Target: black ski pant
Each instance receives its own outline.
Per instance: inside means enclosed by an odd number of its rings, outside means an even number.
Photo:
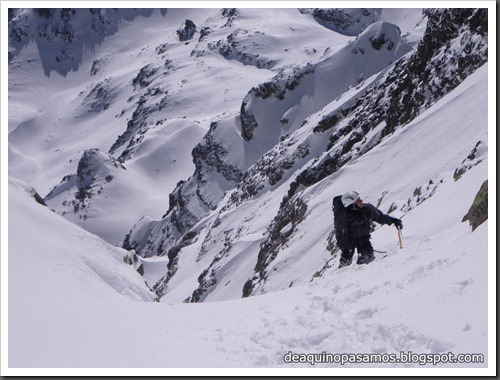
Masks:
[[[369,255],[373,255],[373,248],[370,241],[370,235],[367,236],[364,236],[356,239],[350,238],[346,248],[342,250],[341,256],[346,260],[352,260],[354,252],[356,248],[360,256]]]

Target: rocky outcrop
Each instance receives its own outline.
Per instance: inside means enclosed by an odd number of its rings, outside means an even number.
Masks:
[[[286,244],[290,239],[292,235],[296,232],[298,226],[305,218],[307,209],[307,205],[300,197],[295,197],[294,199],[281,205],[278,213],[269,227],[267,238],[260,246],[257,262],[255,269],[255,275],[249,280],[245,284],[243,288],[242,297],[249,297],[254,291],[257,288],[265,282],[267,275],[267,269],[270,263],[275,259],[279,252]]]
[[[161,221],[148,221],[146,227],[142,222],[139,227],[135,226],[125,239],[123,247],[136,250],[138,254],[146,257],[155,255],[162,256],[168,255],[169,259],[174,260],[177,255],[173,253],[184,244],[178,239],[184,239],[185,234],[189,233],[193,226],[210,212],[214,210],[225,193],[225,189],[234,188],[235,184],[240,181],[242,174],[241,170],[227,158],[228,151],[214,136],[217,130],[218,122],[213,122],[208,132],[199,144],[191,151],[196,170],[194,174],[186,181],[180,181],[173,192],[169,196],[169,208]],[[194,238],[190,235],[189,242]]]
[[[483,161],[487,155],[487,144],[482,141],[478,141],[470,153],[462,162],[461,166],[455,169],[453,177],[456,181],[460,179],[466,172]]]
[[[153,287],[153,289],[158,296],[160,298],[167,293],[169,285],[170,279],[174,276],[178,269],[178,262],[179,258],[178,255],[181,249],[192,244],[196,241],[197,235],[197,231],[191,231],[186,233],[179,242],[168,250],[167,255],[169,259],[167,266],[167,273],[161,278],[157,282]]]
[[[117,160],[96,148],[85,151],[78,163],[76,174],[65,176],[60,183],[51,190],[43,200],[50,205],[51,201],[59,195],[66,192],[74,192],[72,197],[63,201],[62,205],[57,205],[58,212],[62,213],[71,212],[78,214],[81,219],[87,219],[87,210],[94,198],[102,193],[107,184],[114,180],[114,176],[116,171],[126,170],[124,166]]]
[[[298,194],[304,189],[333,174],[354,158],[370,150],[397,128],[401,128],[463,81],[466,77],[487,61],[487,10],[477,9],[460,9],[444,10],[426,10],[429,20],[426,32],[415,53],[401,59],[395,64],[393,69],[367,89],[365,93],[346,108],[337,109],[324,116],[314,129],[317,134],[330,133],[327,154],[322,153],[313,163],[299,173],[290,185],[288,193],[281,203],[280,210],[273,221],[274,225],[287,225],[291,219],[284,210],[293,210]],[[260,260],[261,265],[255,269],[255,274],[244,286],[242,295],[247,296],[256,293],[265,280],[265,267],[273,258],[273,252],[277,252],[283,246],[279,239],[273,239],[271,249],[266,248],[269,243],[261,246],[259,257],[263,257],[262,252],[271,252],[266,261]],[[368,141],[366,135],[380,125],[385,125],[382,130]],[[385,45],[388,50],[390,46],[384,38],[377,38],[377,47]],[[427,186],[432,194],[436,186]],[[261,159],[276,154],[271,151]],[[271,178],[261,173],[259,181],[263,181],[263,177]],[[447,71],[446,76],[443,70],[445,66]]]
[[[241,134],[244,139],[248,141],[252,139],[255,130],[258,126],[258,124],[253,113],[251,109],[251,94],[247,94],[245,98],[242,103],[240,111],[240,121],[242,128]]]
[[[183,25],[177,30],[176,34],[178,35],[179,41],[184,42],[188,41],[192,39],[196,31],[196,26],[194,22],[188,19],[186,19]]]
[[[106,183],[113,181],[113,176],[110,167],[111,166],[117,169],[121,169],[125,170],[124,166],[112,157],[95,148],[85,151],[77,166],[76,182],[78,190],[77,199],[83,199],[91,197],[94,193],[102,190],[103,186],[103,178]]]
[[[399,126],[403,126],[452,90],[470,74],[487,61],[487,43],[485,36],[487,29],[487,11],[479,9],[455,9],[451,10],[428,10],[429,21],[426,32],[415,53],[397,62],[392,70],[381,80],[373,86],[347,110],[340,112],[336,110],[321,121],[315,129],[319,132],[331,131],[328,155],[301,173],[290,187],[290,196],[303,186],[309,186],[332,174],[356,155],[355,145],[364,140],[366,133],[382,123],[386,123],[379,136],[378,141],[390,134]],[[335,129],[347,116],[351,120],[340,129]],[[377,144],[372,140],[370,148]],[[447,73],[442,71],[445,66]],[[342,145],[337,143],[343,140]]]
[[[242,136],[245,140],[250,141],[259,125],[253,110],[254,104],[259,98],[264,100],[273,96],[279,100],[283,100],[287,89],[291,90],[296,87],[301,78],[307,74],[313,72],[311,65],[307,65],[308,71],[305,69],[300,70],[295,68],[293,73],[288,75],[287,71],[283,71],[281,72],[269,81],[260,84],[250,90],[243,100],[240,110],[240,121],[242,128]]]
[[[364,8],[354,9],[346,9],[330,8],[326,9],[322,8],[317,8],[315,9],[302,9],[301,12],[305,14],[311,14],[317,22],[327,28],[339,33],[351,36],[355,36],[362,32],[367,26],[374,22],[376,14],[376,10]]]
[[[254,195],[268,183],[272,186],[287,178],[301,166],[296,164],[304,160],[313,150],[321,154],[331,149],[348,134],[349,138],[333,159],[323,158],[327,162],[322,170],[327,176],[347,162],[345,159],[354,146],[362,141],[365,135],[383,121],[382,103],[386,102],[384,90],[376,87],[362,90],[333,110],[324,113],[312,130],[319,134],[325,131],[331,135],[327,138],[311,136],[305,141],[298,141],[293,135],[294,131],[312,124],[307,119],[335,100],[360,80],[359,74],[369,76],[379,72],[406,53],[410,51],[410,47],[402,40],[399,28],[395,25],[383,22],[377,22],[367,28],[357,40],[332,57],[316,65],[308,64],[300,68],[292,68],[281,72],[269,81],[256,86],[247,94],[241,108],[240,117],[243,138],[250,141],[256,133],[266,133],[263,131],[259,132],[259,120],[267,120],[266,129],[279,129],[284,124],[289,130],[288,134],[280,137],[280,141],[276,141],[271,149],[248,170],[238,187],[243,193],[239,198],[247,198]],[[281,118],[274,120],[275,124],[270,124],[268,115],[261,114],[258,110],[265,109],[265,104],[276,109],[284,109]],[[381,106],[381,110],[370,108],[355,116],[356,111],[362,110],[364,97],[370,99],[371,106]],[[313,96],[307,92],[313,87],[316,93],[324,94],[309,102],[303,100]],[[338,128],[334,128],[344,119],[349,117],[351,121],[349,125]],[[297,179],[305,185],[310,182],[305,173]],[[337,79],[334,88],[328,85],[333,78]],[[374,59],[367,59],[377,55],[377,64],[373,63]],[[372,140],[364,149],[374,146]],[[353,70],[351,66],[356,66],[360,72]]]
[[[127,122],[127,128],[117,139],[109,150],[109,154],[115,154],[122,150],[119,159],[122,163],[131,158],[133,154],[138,148],[143,140],[148,130],[157,123],[161,123],[161,121],[155,121],[155,116],[169,105],[168,91],[153,83],[159,77],[166,74],[172,67],[170,61],[166,66],[155,67],[152,63],[141,68],[136,76],[132,81],[133,88],[137,95],[129,99],[130,102],[138,96],[138,100],[134,103],[135,108],[130,119]]]
[[[98,113],[107,110],[113,101],[114,99],[114,95],[113,90],[110,84],[113,78],[109,77],[98,82],[90,88],[87,94],[82,102],[82,107],[88,112],[93,112]]]
[[[47,8],[19,9],[9,9],[9,63],[26,46],[31,42],[36,42],[45,74],[49,77],[51,72],[55,71],[64,76],[69,72],[78,70],[82,60],[83,50],[102,43],[105,37],[112,35],[117,31],[119,23],[122,19],[131,20],[140,15],[148,16],[154,11],[150,9],[122,9],[68,8]]]
[[[227,36],[225,40],[218,40],[217,42],[208,44],[208,48],[211,50],[217,51],[220,55],[229,60],[236,60],[246,65],[251,65],[261,69],[270,69],[274,67],[276,63],[274,60],[263,57],[256,53],[249,52],[245,45],[251,40],[252,36],[250,31],[242,29],[238,29]],[[258,34],[260,32],[253,32]]]
[[[126,264],[133,266],[136,271],[142,276],[144,275],[144,266],[137,255],[133,251],[129,251],[131,252],[128,252],[124,255],[123,260]]]
[[[479,191],[475,197],[472,205],[467,213],[462,220],[462,222],[468,221],[473,231],[488,219],[488,180],[483,182],[483,183]]]
[[[226,147],[216,140],[214,133],[217,127],[217,122],[212,122],[209,131],[200,143],[192,150],[192,155],[198,177],[199,182],[203,182],[207,180],[203,178],[203,169],[208,166],[224,177],[227,181],[238,182],[242,179],[242,173],[240,169],[229,161],[225,159],[229,153]],[[216,204],[211,204],[210,207],[214,208]]]

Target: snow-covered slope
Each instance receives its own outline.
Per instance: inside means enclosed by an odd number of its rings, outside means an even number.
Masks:
[[[17,211],[9,224],[9,354],[9,367],[57,368],[80,367],[182,368],[217,367],[312,367],[307,363],[285,363],[287,353],[331,354],[372,353],[397,355],[411,352],[420,355],[412,359],[421,362],[366,364],[315,363],[314,368],[348,368],[385,367],[408,368],[422,367],[424,359],[445,360],[444,352],[488,354],[487,285],[487,263],[493,264],[487,256],[487,222],[472,233],[468,224],[459,222],[475,194],[475,187],[485,176],[486,161],[469,170],[458,182],[447,179],[435,194],[405,218],[404,250],[397,249],[394,231],[378,230],[374,236],[377,246],[389,249],[389,256],[368,266],[326,271],[326,275],[309,283],[286,290],[241,300],[196,304],[141,303],[136,299],[150,299],[151,295],[140,283],[140,276],[121,260],[123,253],[65,221],[34,201],[17,182],[10,184],[11,207]],[[483,367],[490,362],[463,365],[442,363],[425,367]],[[316,237],[308,235],[302,239],[309,242]],[[128,301],[120,292],[132,298]],[[23,238],[28,232],[31,239]]]
[[[152,296],[132,267],[123,263],[122,258],[125,253],[63,220],[45,207],[36,203],[26,191],[26,186],[14,181],[9,186],[10,207],[16,211],[9,224],[9,367],[57,368],[78,367],[129,367],[133,368],[180,367],[289,367],[284,358],[287,353],[366,353],[397,354],[404,352],[435,354],[434,360],[440,359],[442,353],[478,353],[486,355],[488,351],[487,289],[487,238],[488,222],[471,233],[470,226],[459,221],[475,194],[474,188],[485,176],[486,161],[469,170],[459,181],[446,180],[436,193],[407,217],[403,250],[396,249],[395,235],[387,230],[376,231],[375,241],[390,252],[389,256],[368,266],[334,270],[308,284],[247,299],[199,304],[143,303],[136,300],[151,300]],[[316,364],[315,368],[367,367],[367,364]],[[375,367],[422,367],[417,363],[385,363]],[[449,363],[442,364],[430,368],[450,367]],[[486,362],[466,366],[486,366]],[[307,362],[297,367],[312,367]],[[306,236],[303,240],[309,241],[315,236]],[[435,209],[449,211],[436,214]]]
[[[427,11],[430,19],[422,40],[415,49],[400,57],[409,50],[397,28],[384,22],[372,23],[357,39],[317,64],[282,72],[263,84],[252,88],[243,101],[238,116],[213,122],[205,138],[193,150],[196,172],[185,182],[180,183],[170,197],[170,208],[161,221],[142,218],[127,236],[122,246],[135,250],[143,257],[168,256],[167,273],[153,286],[161,297],[170,294],[195,302],[260,293],[264,283],[276,279],[276,285],[269,289],[280,289],[309,280],[314,273],[321,272],[322,262],[338,252],[331,231],[332,212],[329,211],[332,196],[363,184],[348,183],[350,163],[362,158],[373,150],[378,150],[391,136],[407,129],[419,114],[429,110],[487,60],[487,41],[484,34],[484,14],[481,11]],[[362,177],[373,183],[367,196],[380,206],[385,201],[390,202],[383,211],[396,213],[399,218],[413,208],[410,206],[415,191],[428,184],[421,181],[439,181],[443,178],[444,172],[429,170],[424,180],[409,179],[403,194],[391,190],[392,180],[380,178],[373,168],[368,168]],[[291,250],[291,241],[316,227],[317,217],[310,219],[312,199],[309,195],[310,188],[326,181],[336,181],[335,190],[321,187],[322,227],[315,241],[321,245],[314,248],[299,244]],[[485,149],[486,124],[460,125],[471,132],[471,140],[454,140],[458,145],[455,158],[445,158],[446,166],[455,165],[454,171],[475,147],[479,140]],[[438,131],[447,133],[457,130],[451,120],[462,123],[462,115],[457,119],[450,118],[450,124],[444,124]],[[434,152],[441,148],[442,140],[431,140]],[[291,272],[283,271],[282,259],[290,262]],[[193,288],[191,296],[177,283],[180,282]],[[313,250],[313,258],[303,259],[304,250]],[[406,167],[406,158],[402,152],[399,159],[405,164],[394,171],[403,170]],[[417,153],[431,143],[423,141]],[[475,108],[485,103],[474,99]],[[403,152],[403,147],[391,147]],[[418,160],[417,154],[409,160]]]
[[[487,112],[487,67],[477,72],[477,78],[467,81],[439,103],[375,149],[352,162],[340,171],[304,191],[288,211],[289,222],[274,227],[273,219],[279,212],[280,205],[272,200],[286,196],[293,177],[280,186],[240,205],[223,208],[201,223],[201,235],[195,244],[183,248],[179,256],[176,275],[168,279],[171,291],[165,292],[165,301],[180,301],[190,297],[194,285],[199,299],[218,300],[241,297],[245,283],[255,274],[254,285],[258,293],[279,290],[288,286],[309,282],[325,265],[337,267],[337,251],[327,246],[333,244],[330,234],[333,227],[333,217],[330,206],[333,195],[342,193],[344,189],[357,189],[366,201],[378,206],[385,212],[396,209],[392,215],[406,219],[417,210],[416,206],[437,192],[444,182],[454,181],[454,173],[461,168],[479,142],[479,150],[469,165],[481,162],[483,177],[471,190],[475,195],[483,181],[487,179]],[[392,230],[392,240],[377,239],[379,231],[374,232],[374,247],[384,250],[397,243],[396,232]],[[269,243],[273,256],[264,258],[266,265],[262,270],[257,267],[262,265],[252,252],[263,252]],[[416,225],[431,223],[430,217],[416,217]],[[456,136],[443,146],[442,141],[449,136]],[[416,226],[409,222],[406,229],[411,232]],[[411,170],[407,170],[408,162],[412,162]],[[448,214],[446,207],[442,212]],[[434,227],[440,231],[443,227]]]
[[[168,195],[179,181],[188,177],[193,170],[191,151],[207,131],[212,120],[239,110],[241,100],[251,87],[274,76],[280,69],[299,62],[316,61],[329,51],[334,51],[345,44],[348,38],[329,31],[295,9],[274,10],[279,16],[257,10],[184,9],[156,10],[82,10],[70,15],[56,10],[51,18],[28,9],[15,15],[12,22],[11,36],[21,36],[12,55],[9,88],[9,140],[10,172],[15,176],[27,181],[45,197],[56,186],[63,190],[56,198],[48,197],[47,203],[64,216],[112,244],[119,243],[137,220],[144,215],[159,219],[168,208]],[[94,193],[83,199],[75,196],[81,189],[68,183],[68,178],[75,175],[80,161],[88,149],[98,149],[120,159],[127,170],[122,172],[98,194]],[[182,30],[187,18],[196,24],[196,33],[188,41],[180,40],[177,30]],[[74,65],[71,70],[57,58],[58,50],[73,54],[68,58]],[[52,50],[46,51],[47,39]],[[81,41],[76,46],[67,41]],[[113,223],[108,216],[117,215]],[[290,24],[297,25],[291,31]]]
[[[272,9],[265,12],[258,9],[177,9],[162,10],[120,9],[34,10],[26,9],[9,13],[10,52],[9,113],[9,169],[16,177],[27,181],[38,190],[52,208],[70,220],[113,244],[119,243],[137,220],[146,215],[158,220],[169,207],[168,196],[180,180],[185,180],[193,170],[191,152],[208,130],[212,121],[233,117],[239,112],[242,100],[249,89],[273,77],[276,73],[323,60],[345,46],[354,37],[332,32],[324,27],[308,12],[295,9]],[[86,191],[87,197],[77,197],[83,190],[69,180],[76,175],[78,165],[87,150],[98,149],[121,161],[126,170],[115,176],[113,182],[95,179],[106,184],[99,193]],[[422,19],[420,9],[401,10],[402,27],[409,40],[420,38],[423,31],[410,29],[407,16],[416,21]],[[372,22],[398,16],[389,10],[364,10]],[[270,147],[270,141],[253,155],[247,167]],[[182,38],[187,28],[185,19],[195,24],[194,33]],[[59,190],[56,197],[52,192],[56,186]]]
[[[494,319],[487,307],[495,290],[488,287],[496,260],[488,245],[488,232],[496,223],[482,208],[480,225],[473,229],[465,219],[478,191],[488,187],[491,145],[488,128],[492,62],[488,63],[488,9],[337,9],[173,9],[164,10],[119,9],[93,10],[9,10],[8,145],[9,165],[8,346],[8,368],[243,368],[312,369],[330,376],[340,369],[475,368],[495,368]],[[378,255],[372,264],[338,269],[338,250],[333,233],[332,197],[350,189],[360,192],[364,200],[403,220],[403,249],[399,249],[395,228],[374,226],[372,240]],[[379,355],[385,363],[335,362],[310,364],[310,359],[362,353]],[[467,363],[450,362],[450,355],[479,354]],[[303,357],[298,364],[287,360],[294,354],[321,354]],[[403,355],[416,353],[410,362]]]

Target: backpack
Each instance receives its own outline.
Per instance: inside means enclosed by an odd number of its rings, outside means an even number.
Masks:
[[[345,212],[345,208],[342,203],[341,199],[341,195],[340,195],[333,197],[332,206],[332,211],[335,212]]]

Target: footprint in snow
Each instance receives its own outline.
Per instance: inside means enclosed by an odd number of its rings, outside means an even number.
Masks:
[[[377,309],[375,308],[366,308],[356,312],[355,317],[357,319],[368,319],[373,317],[373,316],[377,311]]]

